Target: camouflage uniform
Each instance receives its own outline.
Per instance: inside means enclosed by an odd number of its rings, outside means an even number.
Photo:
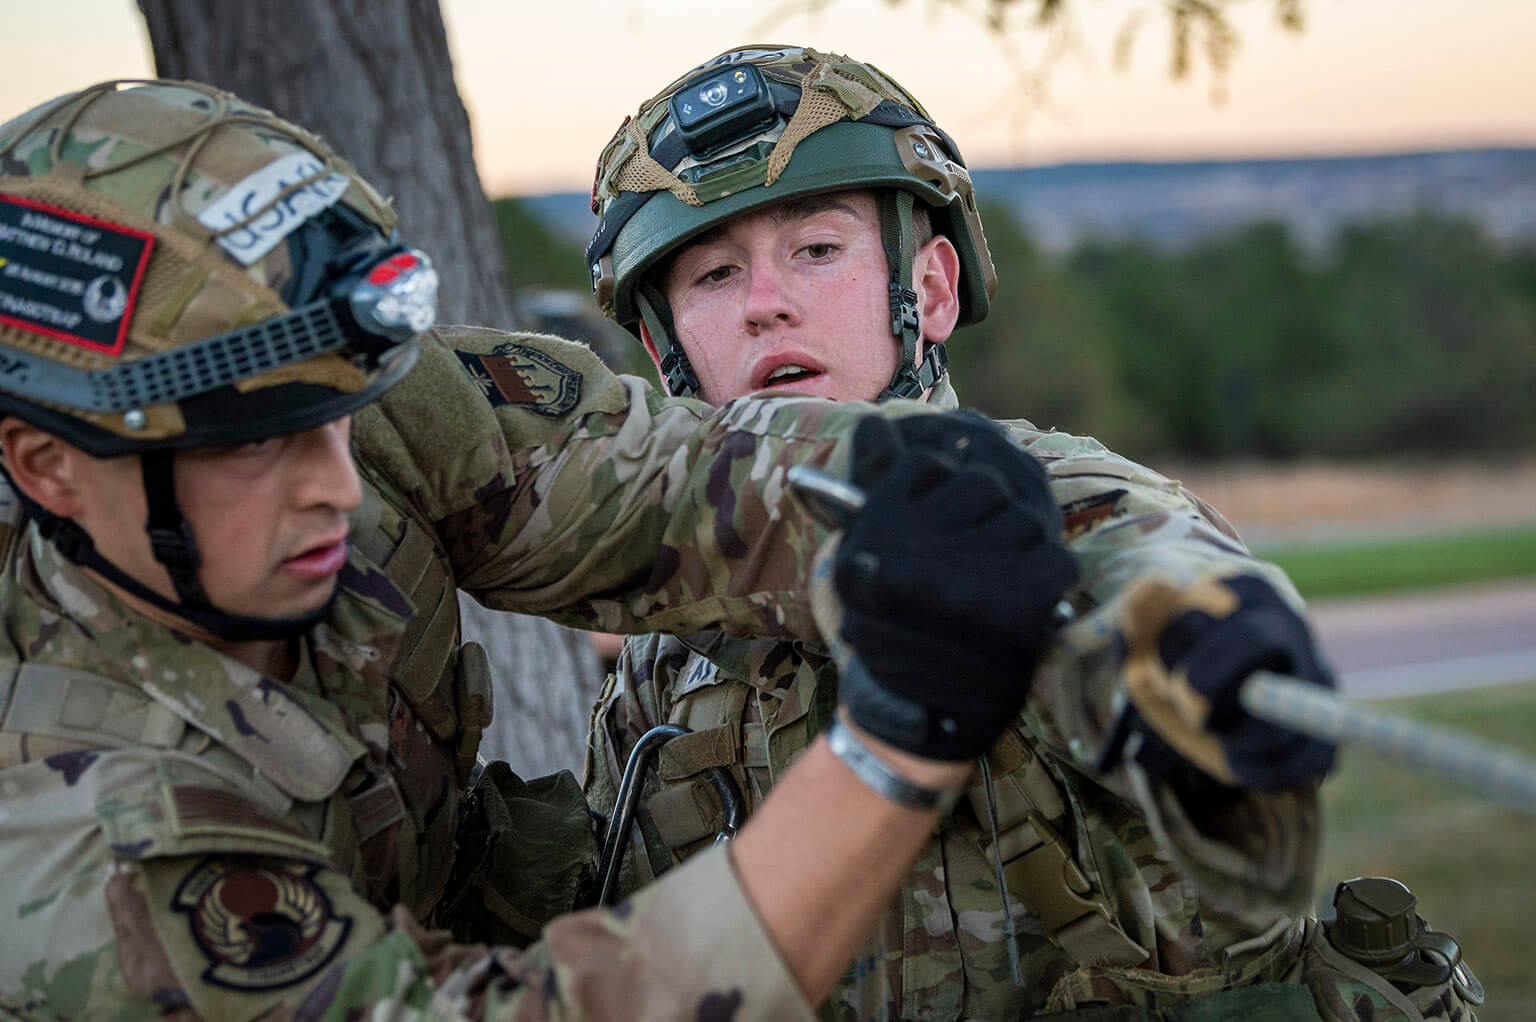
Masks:
[[[1254,574],[1299,608],[1299,596],[1277,569],[1254,559],[1222,518],[1173,482],[1109,452],[1096,442],[1014,423],[1007,428],[1046,468],[1084,578],[1074,597],[1078,614],[1034,675],[1031,702],[991,755],[1002,859],[1021,934],[1022,984],[1012,980],[983,786],[978,783],[938,832],[825,1010],[826,1018],[996,1019],[1066,1012],[1087,1020],[1259,1018],[1412,1018],[1417,1010],[1400,993],[1336,954],[1306,917],[1318,839],[1315,791],[1267,795],[1223,789],[1195,773],[1156,785],[1134,764],[1104,774],[1094,768],[1121,696],[1126,639],[1118,629],[1133,583],[1160,578],[1182,587],[1208,575]],[[598,221],[585,255],[596,298],[606,313],[645,340],[671,394],[690,394],[702,387],[679,325],[691,292],[668,277],[684,245],[757,215],[833,193],[857,193],[873,200],[887,283],[890,341],[901,354],[878,398],[929,395],[932,404],[954,407],[944,354],[951,327],[984,320],[997,284],[969,172],[955,144],[909,92],[881,69],[841,54],[792,45],[751,44],[727,50],[674,80],[626,117],[598,159],[591,202]],[[704,771],[725,766],[754,806],[829,720],[838,673],[826,647],[798,640],[748,640],[707,633],[630,639],[594,713],[587,762],[588,791],[598,809],[611,806],[624,760],[643,732],[665,721],[693,730],[662,747],[623,880],[637,885],[703,848],[722,814]],[[958,271],[944,290],[917,261],[931,233],[948,241]],[[1460,1018],[1464,1006],[1438,987],[1413,994],[1425,1013]],[[789,316],[782,335],[746,304],[723,306],[773,341],[802,327]],[[759,257],[750,253],[719,259],[734,277],[751,278]],[[839,346],[817,323],[806,343]],[[930,300],[941,317],[923,322]]]
[[[621,909],[557,921],[527,954],[452,944],[422,926],[450,927],[457,938],[525,943],[570,904],[591,866],[591,820],[573,778],[521,783],[494,763],[465,797],[490,704],[483,651],[460,646],[454,588],[463,586],[494,605],[611,629],[723,627],[752,634],[816,635],[801,583],[823,534],[797,514],[779,515],[784,467],[808,460],[837,468],[854,411],[815,402],[743,402],[724,410],[660,398],[639,381],[612,377],[584,347],[546,337],[458,329],[418,338],[432,318],[436,282],[427,257],[400,244],[389,204],[315,137],[229,95],[192,82],[90,86],[0,125],[0,414],[96,459],[135,456],[148,512],[142,537],[177,591],[173,600],[103,556],[81,524],[22,489],[0,488],[0,876],[0,1016],[95,1017],[357,1013],[375,1008],[515,1016],[805,1014],[805,1006],[720,855],[681,881],[710,893],[708,913],[664,886]],[[201,589],[200,552],[173,485],[177,448],[238,448],[327,426],[348,414],[364,490],[334,602],[287,619],[215,606]],[[292,653],[293,678],[271,678],[162,623]],[[23,455],[5,469],[36,484]]]
[[[1314,998],[1297,982],[1305,955],[1306,979],[1331,1019],[1395,1018],[1388,993],[1344,975],[1306,917],[1318,840],[1316,793],[1254,794],[1202,789],[1182,798],[1128,766],[1102,776],[1092,766],[1113,717],[1121,654],[1114,628],[1119,598],[1128,582],[1150,573],[1183,583],[1220,570],[1260,574],[1300,604],[1280,570],[1253,558],[1220,515],[1172,481],[1113,454],[1092,439],[1044,431],[1018,420],[1005,424],[1016,442],[1042,460],[1065,515],[1069,545],[1081,564],[1080,615],[1039,669],[1028,708],[991,756],[1005,869],[1019,927],[1024,985],[1010,977],[984,792],[979,782],[940,829],[823,1012],[828,1019],[998,1019],[1037,1016],[1095,1005],[1124,1005],[1128,1013],[1090,1018],[1306,1017]],[[627,751],[651,725],[674,721],[696,732],[663,748],[655,787],[643,805],[628,883],[640,883],[707,847],[720,811],[699,772],[713,765],[729,767],[752,806],[764,798],[778,775],[826,724],[835,701],[836,670],[823,646],[796,640],[748,640],[707,633],[630,637],[595,711],[587,765],[588,796],[599,811],[610,807]],[[955,392],[944,382],[931,400],[952,408]],[[1202,1006],[1202,996],[1248,987]],[[1428,1007],[1443,990],[1415,997]]]
[[[0,941],[0,1005],[30,1014],[81,1017],[175,1013],[225,1017],[387,1004],[520,1017],[730,1015],[738,1005],[761,1017],[797,1017],[807,1010],[720,854],[617,911],[587,912],[552,923],[528,953],[454,945],[419,930],[418,920],[477,936],[475,921],[493,915],[497,934],[535,935],[544,916],[569,905],[590,853],[585,807],[571,783],[555,833],[568,842],[541,891],[498,891],[449,891],[462,784],[489,709],[481,655],[455,655],[454,580],[493,605],[611,629],[719,626],[758,634],[815,635],[807,607],[787,589],[805,574],[820,535],[775,512],[785,465],[839,460],[855,409],[818,402],[743,402],[723,410],[660,398],[638,381],[610,376],[585,348],[552,338],[460,329],[429,343],[407,381],[355,416],[354,440],[368,490],[337,603],[302,643],[302,667],[293,682],[274,681],[129,610],[11,512],[4,533],[5,671],[0,676],[0,918],[35,939]]]

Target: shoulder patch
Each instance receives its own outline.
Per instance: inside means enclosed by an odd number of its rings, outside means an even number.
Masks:
[[[1064,532],[1068,536],[1074,536],[1095,526],[1104,520],[1113,516],[1117,502],[1129,492],[1125,488],[1120,488],[1072,501],[1062,506]]]
[[[330,901],[313,878],[318,866],[290,861],[216,857],[205,859],[184,878],[172,899],[174,910],[186,914],[192,938],[209,964],[201,977],[210,984],[240,991],[272,990],[299,984],[325,968],[345,940],[353,920],[335,913]]]
[[[559,417],[570,411],[580,399],[582,374],[537,348],[513,342],[506,342],[496,346],[489,354],[455,350],[456,356],[493,406],[520,405],[547,417]]]

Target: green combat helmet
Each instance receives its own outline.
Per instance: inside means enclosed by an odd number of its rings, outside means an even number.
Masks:
[[[636,333],[642,320],[658,347],[669,392],[692,395],[698,382],[675,336],[670,310],[650,271],[690,239],[737,216],[796,197],[849,189],[874,189],[879,197],[882,238],[890,271],[891,330],[904,346],[900,367],[882,396],[916,397],[944,376],[946,362],[943,347],[935,344],[915,369],[920,330],[910,271],[916,248],[913,220],[914,201],[926,204],[935,229],[953,241],[961,260],[961,324],[981,321],[997,285],[968,174],[956,146],[908,92],[874,67],[845,57],[794,46],[753,45],[724,53],[675,81],[626,120],[598,159],[591,206],[600,221],[586,255],[596,297],[605,312]]]
[[[418,355],[414,336],[432,324],[437,280],[425,255],[403,247],[392,237],[397,218],[385,200],[316,137],[228,94],[191,82],[108,82],[48,102],[0,127],[0,415],[14,415],[99,458],[140,454],[152,550],[173,581],[178,601],[163,597],[104,558],[81,527],[17,496],[65,558],[89,567],[138,597],[227,639],[276,638],[304,630],[324,609],[299,620],[232,615],[210,605],[198,579],[199,552],[173,493],[172,451],[180,447],[239,444],[307,429],[350,413],[379,395],[406,373]]]

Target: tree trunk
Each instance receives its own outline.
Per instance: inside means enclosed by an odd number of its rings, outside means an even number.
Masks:
[[[476,175],[468,118],[456,88],[438,0],[277,0],[213,4],[203,0],[140,0],[160,76],[200,80],[224,88],[320,134],[382,192],[398,197],[401,238],[430,254],[441,276],[439,321],[512,327],[517,324],[492,211]],[[492,660],[499,713],[486,754],[507,759],[524,774],[565,767],[579,769],[588,708],[601,669],[586,636],[540,620],[490,612],[474,604],[463,617],[465,636],[485,644]]]

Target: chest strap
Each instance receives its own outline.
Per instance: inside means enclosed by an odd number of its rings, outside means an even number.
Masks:
[[[1142,964],[1150,954],[1116,925],[1107,895],[1094,887],[1075,861],[1072,850],[1048,821],[1063,816],[1067,807],[1050,773],[1017,733],[1009,729],[988,757],[994,774],[999,831],[999,852],[1008,889],[1041,923],[1045,936],[1081,966],[1108,965],[1126,967]],[[985,788],[979,783],[967,790],[967,798],[978,819],[987,820]],[[984,839],[988,855],[992,854],[989,840]]]

